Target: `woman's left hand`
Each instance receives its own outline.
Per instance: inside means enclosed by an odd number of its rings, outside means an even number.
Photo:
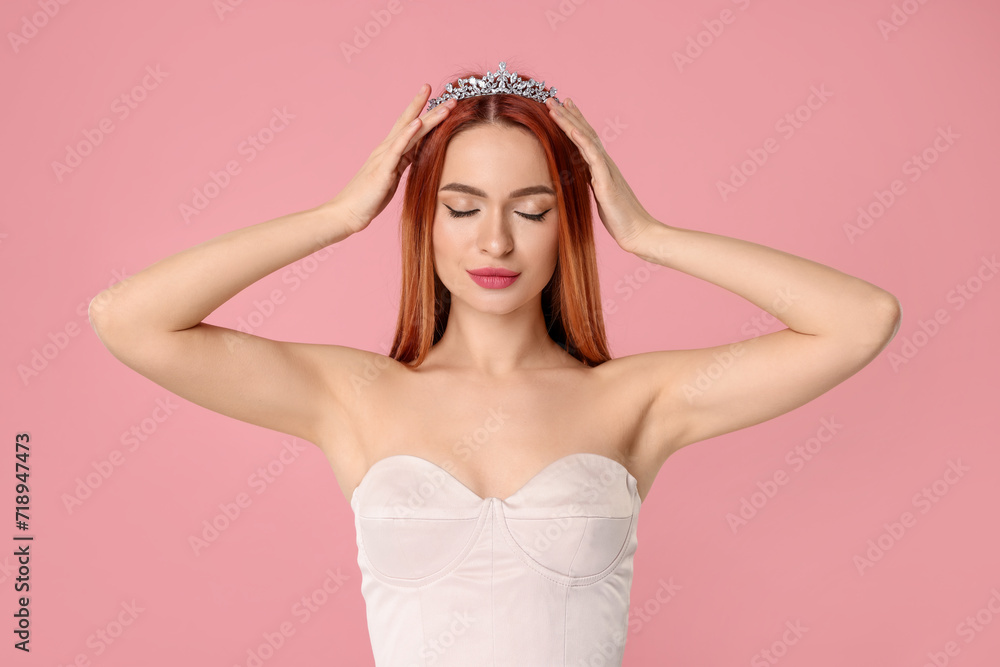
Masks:
[[[643,208],[616,165],[605,150],[597,133],[583,116],[578,107],[568,97],[562,107],[550,97],[545,103],[551,115],[564,132],[574,141],[589,164],[591,175],[591,185],[597,204],[599,215],[606,228],[622,249],[630,251],[634,242],[653,224],[660,224]]]

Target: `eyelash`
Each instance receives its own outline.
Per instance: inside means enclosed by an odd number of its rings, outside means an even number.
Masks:
[[[479,209],[475,209],[468,211],[457,211],[451,208],[446,205],[449,211],[449,215],[454,218],[459,218],[468,217],[474,213]],[[526,214],[518,212],[518,215],[533,221],[542,221],[546,214],[552,209],[549,209],[540,214]]]

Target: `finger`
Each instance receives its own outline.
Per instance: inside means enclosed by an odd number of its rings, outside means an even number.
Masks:
[[[419,122],[405,126],[400,133],[400,139],[403,143],[401,153],[405,154],[415,145],[417,141],[446,118],[451,109],[458,103],[454,100],[450,99],[435,107],[434,109],[418,117]]]
[[[581,110],[571,98],[567,98],[564,108],[567,113],[572,117],[577,119],[587,124],[587,122]]]
[[[432,110],[426,112],[418,116],[419,124],[408,126],[406,129],[411,132],[416,127],[416,134],[413,139],[418,139],[436,126],[447,116],[449,112],[457,103],[453,100],[446,100],[445,102],[438,105]]]
[[[590,185],[598,202],[609,202],[620,194],[620,181],[616,176],[617,168],[603,156],[591,142],[584,141],[581,151],[584,155],[589,167],[591,176]]]
[[[410,102],[399,117],[393,127],[394,130],[399,126],[404,126],[412,121],[419,114],[419,110],[423,107],[430,93],[430,86],[424,82],[418,90],[417,94],[412,98]]]
[[[575,127],[571,130],[571,134],[593,170],[599,166],[606,167],[606,165],[599,147],[596,142],[595,138],[588,133],[582,131]],[[607,174],[607,168],[602,170]]]
[[[420,115],[420,110],[423,106],[429,92],[425,83],[421,88],[421,92],[413,99],[404,114],[399,117],[386,137],[383,143],[387,145],[395,145],[401,136],[411,137],[414,131],[419,131],[429,120],[437,117],[436,111],[445,105],[440,105],[430,112]]]
[[[584,135],[591,138],[594,142],[600,145],[600,141],[597,137],[597,133],[583,115],[572,99],[567,98],[565,109],[565,114],[578,130]]]
[[[571,114],[565,105],[559,106],[553,102],[550,106],[550,115],[563,130],[571,139],[576,140],[571,131],[573,128],[582,129],[581,121]]]
[[[565,131],[579,148],[581,153],[588,164],[597,185],[605,183],[610,183],[614,176],[612,172],[613,164],[607,155],[596,134],[588,124],[586,130],[569,121],[565,121],[566,125]]]

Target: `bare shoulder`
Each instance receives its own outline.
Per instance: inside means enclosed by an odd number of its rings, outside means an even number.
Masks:
[[[356,462],[364,459],[362,426],[376,416],[382,400],[407,367],[402,363],[386,355],[361,349],[331,344],[310,346],[309,354],[319,369],[330,399],[329,409],[323,412],[316,444],[322,449],[336,469],[338,461]]]
[[[675,393],[667,390],[668,380],[673,374],[671,370],[683,366],[686,350],[667,350],[640,353],[615,358],[600,365],[597,369],[607,386],[607,390],[622,398],[635,416],[634,435],[627,455],[639,471],[650,471],[654,477],[662,464],[675,450],[685,424],[685,408],[674,399]]]
[[[629,392],[632,400],[641,401],[644,409],[635,446],[636,455],[647,465],[661,463],[673,453],[688,445],[767,421],[803,405],[842,382],[870,362],[886,344],[897,321],[887,315],[869,330],[856,334],[822,335],[803,334],[787,328],[735,342],[701,348],[648,352],[615,360],[607,373],[621,392]]]

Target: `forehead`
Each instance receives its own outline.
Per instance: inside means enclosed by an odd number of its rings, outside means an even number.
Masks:
[[[482,125],[460,132],[451,139],[446,151],[441,180],[442,185],[457,181],[487,192],[487,196],[494,197],[519,187],[543,184],[551,185],[551,179],[543,148],[536,137],[523,128],[492,125]]]

